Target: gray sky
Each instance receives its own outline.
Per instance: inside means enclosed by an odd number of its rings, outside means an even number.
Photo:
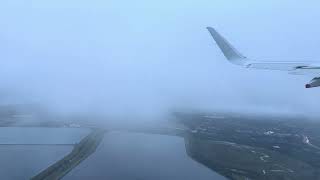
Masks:
[[[312,77],[286,75],[286,72],[246,70],[229,64],[211,38],[205,27],[210,26],[214,27],[245,55],[254,59],[269,60],[303,60],[320,61],[320,41],[319,2],[315,0],[305,1],[286,0],[252,1],[211,0],[205,1],[171,1],[165,0],[156,2],[144,0],[132,1],[111,1],[95,0],[89,1],[69,0],[32,1],[6,0],[0,2],[0,93],[4,98],[3,103],[20,102],[33,102],[42,104],[58,112],[98,112],[119,116],[127,114],[145,117],[162,115],[172,109],[190,108],[194,109],[254,112],[269,112],[309,114],[317,115],[320,104],[320,88],[304,90],[304,84],[310,81]]]

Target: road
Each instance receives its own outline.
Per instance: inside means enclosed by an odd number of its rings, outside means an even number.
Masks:
[[[77,144],[76,144],[71,152],[66,156],[62,159],[58,161],[32,178],[30,179],[33,180],[45,180],[60,179],[63,177],[74,168],[93,153],[94,153],[97,148],[101,142],[104,136],[105,130],[97,129],[95,129],[88,135],[84,138]]]

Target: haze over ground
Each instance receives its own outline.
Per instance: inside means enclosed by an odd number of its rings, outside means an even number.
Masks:
[[[312,77],[288,75],[284,72],[246,70],[232,65],[227,62],[205,28],[207,26],[213,26],[231,42],[243,54],[254,59],[263,60],[276,60],[319,61],[320,26],[316,19],[320,18],[319,1],[249,1],[169,1],[104,1],[100,0],[86,1],[42,1],[38,0],[30,1],[9,0],[0,2],[0,76],[2,104],[15,103],[35,103],[40,104],[52,111],[63,114],[94,113],[117,117],[124,117],[128,116],[154,119],[162,117],[173,109],[195,109],[211,111],[222,110],[226,111],[256,113],[264,112],[269,113],[318,115],[320,88],[305,89],[304,84],[310,81]]]

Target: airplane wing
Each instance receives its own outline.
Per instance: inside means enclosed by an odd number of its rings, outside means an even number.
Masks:
[[[238,51],[223,37],[212,27],[207,27],[208,30],[228,61],[236,65],[239,65],[246,68],[265,69],[274,70],[287,71],[291,74],[298,75],[311,75],[315,77],[310,83],[306,84],[306,88],[308,88],[320,86],[320,63],[308,62],[289,62],[267,61],[260,61],[252,60],[243,55]]]

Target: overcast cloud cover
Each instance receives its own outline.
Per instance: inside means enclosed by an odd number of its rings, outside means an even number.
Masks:
[[[320,19],[319,2],[315,0],[305,1],[288,0],[250,1],[212,0],[189,1],[183,0],[171,1],[167,0],[157,1],[140,0],[136,1],[127,1],[121,0],[113,1],[93,0],[89,1],[69,0],[32,1],[14,0],[0,1],[0,90],[3,104],[12,103],[37,103],[61,113],[94,112],[117,116],[132,115],[143,117],[153,117],[165,114],[172,109],[181,109],[218,110],[252,112],[275,112],[291,114],[307,114],[318,115],[320,88],[305,89],[304,84],[310,81],[312,77],[289,75],[285,72],[250,70],[239,68],[227,62],[207,31],[206,26],[213,26],[230,41],[241,52],[250,58],[262,60],[303,60],[320,61],[320,27],[318,19]]]

